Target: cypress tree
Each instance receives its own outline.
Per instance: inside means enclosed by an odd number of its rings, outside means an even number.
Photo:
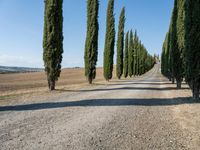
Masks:
[[[139,39],[139,37],[137,41],[136,55],[136,75],[139,76],[139,59],[140,55],[139,57],[140,44],[139,41],[140,43]]]
[[[166,40],[165,51],[165,57],[166,65],[165,63],[166,70],[165,68],[166,72],[166,76],[167,76],[169,80],[171,80],[170,73],[171,75],[170,70],[170,64],[169,60],[170,56],[170,38],[169,31],[166,36]]]
[[[180,7],[184,6],[179,3],[182,1],[178,0],[175,0],[174,4],[174,8],[172,18],[172,26],[171,41],[172,59],[172,65],[173,75],[176,79],[177,87],[179,89],[181,88],[181,84],[183,76],[183,67],[182,52],[184,47],[183,42],[184,44],[183,26],[184,28],[183,15],[183,8]]]
[[[58,79],[60,75],[61,71],[61,67],[63,48],[63,13],[62,9],[63,5],[63,0],[45,0],[44,24],[43,44],[43,57],[45,69],[46,75],[47,73],[48,86],[50,90],[55,90],[55,83]]]
[[[136,76],[137,74],[137,54],[138,44],[138,40],[137,31],[135,31],[134,38],[133,54],[133,75]]]
[[[176,69],[176,59],[180,59],[177,57],[179,57],[177,51],[178,48],[177,43],[177,15],[178,11],[177,4],[177,0],[174,1],[174,6],[172,14],[170,29],[170,60],[172,78],[172,83],[174,83],[174,77],[175,79],[178,72],[179,72],[178,69],[177,67]]]
[[[131,29],[130,34],[129,44],[128,59],[128,72],[130,77],[132,77],[133,73],[133,49],[134,45],[133,40],[133,33]]]
[[[161,68],[162,74],[169,78],[170,78],[169,73],[169,32],[168,32],[165,37],[165,42],[164,40],[162,51],[162,55]]]
[[[124,34],[125,18],[125,8],[123,7],[121,11],[119,22],[118,31],[117,49],[117,59],[116,63],[117,61],[116,68],[116,75],[118,78],[119,79],[120,79],[123,73],[123,57],[124,41]]]
[[[98,17],[99,1],[97,0],[88,0],[87,3],[87,34],[85,44],[85,53],[84,57],[85,63],[85,75],[89,83],[91,84],[93,79],[95,79],[96,75],[96,66],[98,54],[98,31],[99,27],[98,22]]]
[[[185,10],[185,0],[178,0],[177,3],[177,19],[176,23],[177,35],[177,42],[176,57],[177,55],[176,63],[175,67],[179,69],[176,69],[176,74],[177,88],[181,88],[181,83],[183,79],[184,75],[184,69],[183,54],[185,47],[185,22],[184,24],[185,16],[184,12]]]
[[[172,24],[170,25],[169,34],[169,74],[170,82],[171,80],[173,85],[175,82],[173,70],[173,59],[172,58],[173,56],[171,43],[172,41],[171,37],[172,31]]]
[[[141,75],[141,46],[142,48],[141,44],[142,46],[141,42],[141,40],[138,45],[138,55],[137,53],[138,57],[138,69],[137,67],[138,71],[138,75]]]
[[[115,25],[114,12],[114,0],[109,0],[108,5],[107,11],[106,28],[105,46],[104,51],[104,78],[108,81],[112,78],[113,66],[114,47],[115,43]]]
[[[129,56],[128,52],[129,38],[129,32],[126,33],[125,44],[125,49],[124,62],[124,77],[127,78],[128,74],[128,56]]]
[[[185,44],[186,48],[184,49],[185,65],[185,76],[186,80],[189,84],[192,90],[194,100],[195,99],[199,99],[200,87],[200,33],[200,8],[200,0],[186,0],[186,6],[185,17],[186,15],[185,24],[185,31],[186,29],[185,38]]]
[[[162,74],[166,76],[166,71],[167,73],[166,69],[167,71],[166,64],[166,41],[167,43],[166,39],[167,39],[165,36],[165,40],[163,44],[161,58],[161,70]]]
[[[140,73],[141,75],[144,74],[144,65],[145,57],[145,53],[143,44],[141,44],[141,72]]]

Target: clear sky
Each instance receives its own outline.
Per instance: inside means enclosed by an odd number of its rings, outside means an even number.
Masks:
[[[1,19],[0,28],[0,65],[13,66],[38,67],[43,67],[42,54],[43,21],[44,11],[44,0],[0,0],[0,21]],[[118,20],[122,6],[125,6],[126,10],[126,18],[125,31],[132,29],[137,31],[141,40],[148,50],[150,54],[160,54],[162,47],[163,40],[168,29],[173,4],[173,0],[115,0],[115,17],[116,31],[118,24]],[[63,17],[64,15],[64,50],[62,66],[65,67],[84,66],[83,55],[84,57],[84,46],[86,34],[86,0],[64,0]],[[100,0],[99,21],[99,33],[98,66],[102,66],[104,45],[105,40],[106,12],[108,0]]]

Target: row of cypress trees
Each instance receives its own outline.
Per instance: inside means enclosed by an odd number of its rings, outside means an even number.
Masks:
[[[155,63],[155,58],[150,55],[145,47],[142,43],[138,36],[136,30],[133,37],[133,35],[132,29],[130,32],[130,37],[129,34],[129,30],[126,34],[125,43],[125,49],[124,66],[124,76],[125,78],[135,76],[139,76],[145,73],[151,69],[154,65],[156,62]]]
[[[63,0],[44,0],[45,4],[44,21],[43,48],[43,57],[46,74],[47,74],[48,86],[50,90],[55,90],[55,84],[59,77],[61,72],[61,67],[63,48]],[[130,30],[130,39],[128,31],[126,35],[125,44],[124,43],[125,12],[125,8],[123,6],[120,16],[118,29],[117,48],[117,53],[116,76],[120,79],[124,72],[124,77],[131,76],[129,77],[140,75],[144,73],[153,67],[154,61],[152,56],[148,54],[148,52],[139,39],[136,32],[133,39],[133,34]],[[85,44],[84,62],[85,64],[85,75],[90,85],[96,76],[96,67],[98,55],[98,37],[99,27],[98,18],[99,4],[99,0],[87,0],[87,32]],[[114,0],[109,0],[107,9],[106,28],[105,44],[104,53],[104,62],[103,66],[104,70],[104,78],[108,81],[112,79],[113,73],[113,62],[115,43],[115,29],[114,6]],[[125,48],[125,54],[123,53]]]
[[[192,90],[194,100],[195,99],[199,99],[200,87],[200,38],[199,34],[200,30],[200,0],[175,0],[169,30],[166,35],[166,37],[163,45],[162,58],[161,70],[163,74],[169,78],[174,83],[176,79],[176,81],[178,90],[181,88],[181,84],[184,78],[189,85]]]
[[[129,39],[129,32],[126,33],[126,38],[124,43],[125,14],[125,8],[123,7],[120,14],[118,29],[117,46],[116,74],[117,78],[120,79],[124,73],[125,79],[129,75],[130,77],[135,76],[141,75],[152,68],[155,62],[153,56],[149,55],[146,49],[139,39],[136,32],[133,39],[133,34],[131,30]],[[96,69],[97,56],[98,52],[97,53],[98,35],[98,12],[99,0],[88,0],[87,3],[88,19],[87,20],[87,34],[85,48],[85,74],[88,80],[91,85],[93,79],[95,79]],[[115,36],[116,32],[115,29],[114,6],[114,0],[109,0],[107,9],[106,28],[105,42],[104,53],[104,61],[103,66],[104,76],[105,80],[109,81],[113,76],[113,68],[114,64],[113,62],[115,43]],[[94,73],[94,76],[89,74]]]

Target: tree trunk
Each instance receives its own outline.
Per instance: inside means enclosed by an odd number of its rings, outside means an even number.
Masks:
[[[175,82],[175,80],[173,76],[172,78],[172,84],[176,83]]]
[[[193,85],[193,91],[192,89],[193,93],[193,99],[198,100],[199,100],[199,88],[195,85]]]
[[[88,77],[88,80],[89,84],[92,84],[92,78]]]
[[[55,81],[49,81],[49,90],[51,91],[55,90]]]
[[[181,80],[177,80],[177,89],[181,89]]]

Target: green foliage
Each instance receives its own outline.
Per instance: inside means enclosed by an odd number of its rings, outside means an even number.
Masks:
[[[197,99],[199,98],[200,86],[200,14],[200,0],[186,0],[185,9],[186,9],[185,14],[186,17],[185,22],[185,39],[186,37],[185,44],[186,48],[184,49],[185,63],[185,76],[186,80],[189,84],[192,89],[193,94],[193,98]]]
[[[112,78],[113,66],[114,47],[115,43],[115,20],[113,10],[114,12],[114,0],[109,0],[108,5],[107,12],[106,29],[105,45],[104,52],[104,78],[108,81]]]
[[[88,0],[87,3],[87,34],[85,44],[85,53],[84,57],[85,63],[85,76],[86,76],[89,83],[91,84],[93,79],[95,79],[96,75],[96,66],[98,54],[98,32],[99,28],[98,21],[98,17],[99,1],[97,0]]]
[[[55,88],[55,83],[58,79],[60,75],[61,70],[61,66],[63,49],[63,17],[62,13],[63,13],[62,9],[63,5],[63,0],[45,0],[45,6],[44,21],[44,25],[43,44],[43,57],[45,69],[47,75],[48,85],[50,90],[54,90]]]
[[[116,72],[117,78],[120,79],[123,73],[123,57],[124,41],[124,34],[125,18],[125,9],[123,6],[123,8],[120,15],[118,30],[118,34],[117,47],[117,57]]]
[[[134,46],[133,39],[133,33],[131,29],[130,34],[129,44],[128,59],[128,73],[131,78],[133,74],[133,50]]]
[[[138,55],[139,43],[139,39],[137,35],[137,31],[135,31],[134,38],[134,45],[133,50],[134,48],[133,53],[133,74],[134,76],[138,75],[138,62],[139,56]]]
[[[142,75],[141,71],[142,69],[142,45],[141,40],[138,44],[138,52],[137,53],[138,57],[137,61],[138,59],[137,66],[137,72],[138,74],[136,75]]]
[[[172,16],[172,26],[171,41],[171,53],[173,75],[176,79],[177,83],[177,88],[180,88],[183,76],[183,61],[182,52],[184,48],[184,30],[182,29],[184,26],[184,16],[183,9],[183,5],[181,5],[181,0],[175,0],[174,4],[174,8]]]
[[[162,60],[162,73],[169,78],[173,80],[171,81],[174,82],[174,78],[176,79],[177,83],[177,88],[179,88],[181,87],[181,83],[184,76],[184,70],[183,53],[185,46],[184,47],[185,35],[184,23],[185,17],[184,10],[185,4],[185,0],[175,0],[174,2],[174,6],[172,14],[171,23],[170,22],[169,32],[168,32],[163,45]]]
[[[169,41],[170,37],[169,35],[169,31],[166,35],[165,40],[163,44],[161,59],[161,70],[162,74],[169,78],[170,78],[169,67],[169,43],[170,45]]]
[[[199,60],[200,54],[200,26],[200,0],[175,0],[174,5],[171,21],[168,34],[163,45],[162,58],[162,73],[172,79],[172,83],[175,76],[177,83],[177,87],[180,88],[181,84],[182,78],[186,77],[185,78],[192,90],[193,94],[193,98],[198,99],[200,90],[200,58]]]
[[[129,53],[128,52],[129,48],[128,44],[129,46],[129,32],[126,33],[125,44],[125,49],[124,62],[124,77],[127,78],[128,74],[128,59]]]
[[[132,77],[132,75],[141,75],[145,73],[151,69],[154,66],[155,62],[155,58],[148,54],[147,50],[139,39],[139,38],[136,31],[134,35],[134,40],[133,38],[133,34],[131,29],[130,36],[129,44],[128,59],[128,72],[130,77]]]

